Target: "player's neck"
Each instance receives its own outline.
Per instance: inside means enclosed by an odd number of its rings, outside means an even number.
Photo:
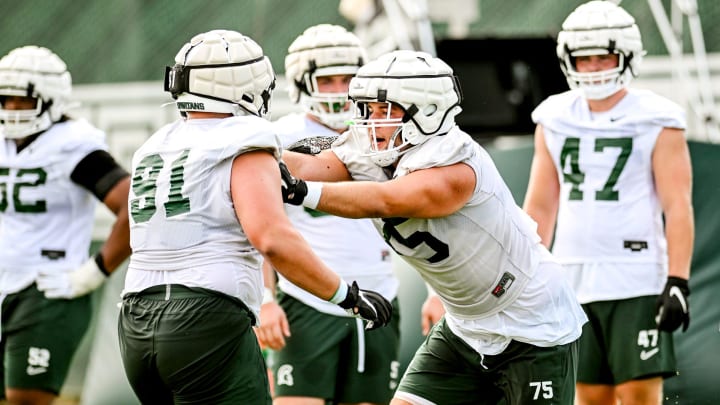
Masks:
[[[587,101],[591,112],[602,112],[611,110],[617,104],[624,98],[627,93],[627,88],[622,88],[622,89],[611,95],[606,98],[598,100],[592,100],[588,99]]]

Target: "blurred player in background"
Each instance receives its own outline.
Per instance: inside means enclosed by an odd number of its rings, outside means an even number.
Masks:
[[[338,217],[308,208],[288,205],[286,209],[293,224],[323,261],[343,278],[356,280],[365,287],[375,290],[393,303],[394,313],[390,326],[366,333],[360,320],[351,317],[339,307],[310,294],[280,275],[277,289],[273,288],[275,279],[272,269],[266,278],[267,302],[262,305],[258,336],[267,346],[274,350],[272,364],[275,386],[275,405],[340,403],[347,404],[365,403],[388,404],[397,383],[399,336],[398,281],[394,274],[389,250],[369,219],[357,220]],[[364,51],[355,35],[336,25],[321,24],[307,29],[290,45],[285,62],[290,100],[303,106],[304,112],[288,115],[275,122],[274,127],[284,147],[312,154],[328,148],[334,139],[346,130],[353,113],[347,95],[349,82],[366,59]]]
[[[3,366],[1,370],[5,399],[11,404],[50,404],[57,396],[65,380],[73,357],[88,327],[92,314],[90,294],[130,255],[127,206],[129,175],[107,151],[104,133],[84,120],[76,120],[67,115],[72,88],[72,80],[65,63],[49,49],[35,46],[25,46],[13,50],[0,59],[0,293],[2,329]],[[97,199],[102,201],[117,217],[106,241],[93,257],[88,258]]]
[[[131,195],[129,201],[132,254],[126,277],[119,323],[120,349],[128,381],[143,404],[197,403],[271,404],[265,363],[252,328],[256,323],[262,298],[262,263],[264,259],[299,286],[368,320],[368,328],[384,326],[390,319],[392,308],[389,302],[373,291],[359,290],[357,283],[350,286],[320,261],[286,217],[280,191],[281,181],[278,165],[282,145],[266,117],[276,79],[269,60],[255,41],[235,31],[215,30],[194,36],[175,56],[175,65],[166,69],[165,88],[176,100],[176,107],[184,117],[160,129],[137,150],[133,158]]]
[[[683,110],[672,102],[651,92],[626,87],[637,73],[644,53],[639,30],[632,16],[611,1],[591,1],[580,6],[567,17],[558,36],[557,55],[572,90],[549,98],[539,105],[531,117],[537,124],[535,135],[535,153],[524,208],[538,223],[542,240],[562,262],[579,300],[591,321],[585,325],[581,339],[577,392],[579,404],[661,404],[663,379],[676,374],[672,332],[689,324],[688,282],[694,235],[693,211],[691,200],[691,164],[684,129],[686,124]]]

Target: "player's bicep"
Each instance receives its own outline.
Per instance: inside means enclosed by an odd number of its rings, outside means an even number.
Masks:
[[[244,231],[251,243],[256,244],[260,235],[272,226],[274,218],[280,219],[285,217],[281,193],[280,174],[277,161],[271,154],[265,151],[255,151],[241,154],[234,159],[231,174],[231,195],[235,211]]]
[[[666,210],[677,202],[688,204],[691,198],[692,173],[689,149],[682,130],[669,128],[664,128],[657,139],[652,158],[653,170],[658,195],[664,210]]]
[[[311,181],[322,181],[331,182],[352,180],[350,174],[341,160],[330,150],[325,150],[315,155],[302,154],[296,152],[284,151],[282,157],[294,177]]]
[[[477,181],[475,172],[468,164],[458,163],[453,165],[419,170],[393,180],[379,184],[385,191],[385,198],[390,206],[389,210],[395,216],[417,218],[433,218],[447,216],[461,209],[473,195]]]

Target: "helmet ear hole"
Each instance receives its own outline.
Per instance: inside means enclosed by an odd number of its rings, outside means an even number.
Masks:
[[[423,108],[422,113],[426,116],[430,116],[436,112],[437,112],[438,108],[436,104],[429,104]]]

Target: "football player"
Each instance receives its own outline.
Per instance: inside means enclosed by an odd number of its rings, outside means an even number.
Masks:
[[[276,350],[271,361],[274,372],[275,404],[295,404],[300,397],[304,403],[323,405],[328,401],[347,404],[362,403],[388,404],[397,383],[398,353],[399,344],[398,281],[393,270],[389,249],[375,230],[369,219],[355,220],[340,217],[307,208],[288,205],[286,210],[294,225],[321,259],[343,278],[356,280],[363,286],[370,286],[392,302],[395,313],[390,326],[366,334],[361,320],[348,318],[348,314],[340,308],[309,293],[280,275],[276,291],[272,272],[266,279],[268,301],[262,306],[258,337],[269,347]],[[365,52],[356,36],[338,25],[320,24],[307,29],[291,43],[285,61],[289,98],[303,107],[304,112],[287,115],[273,124],[285,148],[312,154],[328,148],[334,139],[345,130],[354,113],[347,95],[349,82],[366,59]]]
[[[125,282],[119,324],[120,350],[128,380],[142,404],[197,403],[270,404],[270,398],[266,366],[253,331],[259,313],[263,290],[261,265],[264,259],[298,286],[367,320],[369,328],[387,325],[393,312],[390,303],[377,293],[359,289],[356,282],[349,286],[316,256],[285,215],[280,191],[281,181],[277,163],[282,150],[280,142],[266,117],[276,79],[270,62],[257,42],[235,31],[215,30],[193,36],[177,53],[174,66],[166,69],[165,90],[171,93],[182,118],[159,129],[134,154],[132,164],[132,185],[129,199],[131,255]]]
[[[287,152],[283,157],[288,166],[280,166],[285,180],[284,197],[288,202],[350,218],[370,218],[391,248],[421,275],[438,296],[447,311],[416,352],[395,393],[391,404],[529,404],[573,404],[577,341],[586,318],[562,274],[560,266],[541,243],[534,222],[518,207],[487,152],[455,124],[455,116],[460,113],[461,93],[457,79],[446,62],[423,52],[402,50],[386,54],[360,68],[350,84],[349,93],[358,110],[349,132],[334,143],[331,149],[312,156]]]
[[[557,42],[557,55],[571,90],[548,98],[531,115],[536,124],[535,151],[524,209],[537,221],[543,242],[561,261],[578,298],[591,321],[585,325],[581,339],[577,391],[579,404],[658,404],[663,401],[662,380],[677,374],[671,333],[681,327],[686,330],[689,323],[688,283],[694,231],[691,197],[691,164],[684,132],[686,125],[684,111],[673,102],[649,91],[629,88],[632,78],[637,75],[644,52],[639,30],[633,17],[620,7],[609,1],[590,1],[576,8],[564,21]]]
[[[57,396],[66,378],[72,358],[87,329],[92,313],[89,293],[98,287],[130,254],[127,203],[130,176],[108,153],[104,133],[84,120],[71,118],[68,114],[72,85],[71,75],[63,61],[49,49],[35,46],[25,46],[13,50],[0,59],[0,294],[2,305],[2,342],[4,365],[2,370],[5,398],[12,404],[50,404]],[[94,220],[95,205],[98,200],[104,203],[117,218],[105,242],[93,257],[88,258]]]

